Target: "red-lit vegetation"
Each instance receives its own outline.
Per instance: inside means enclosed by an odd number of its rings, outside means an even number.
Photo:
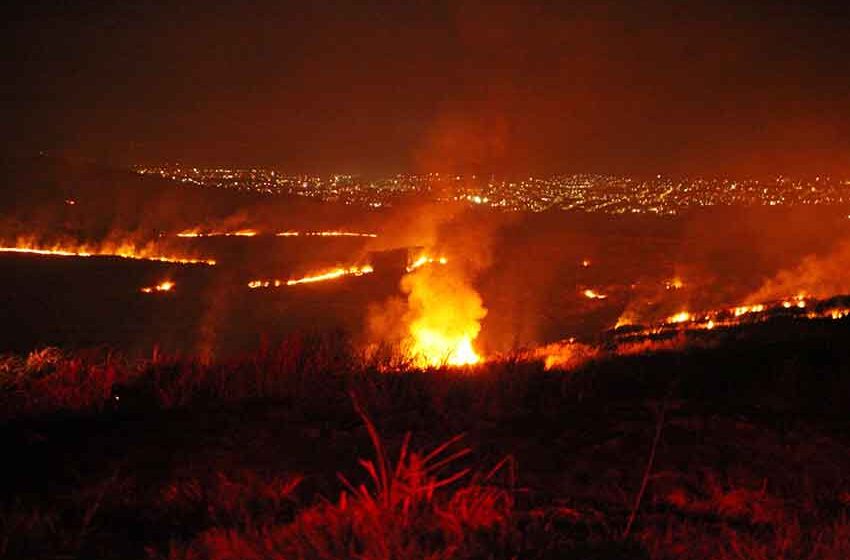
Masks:
[[[6,558],[39,557],[212,559],[251,558],[721,558],[845,558],[850,550],[850,490],[846,477],[850,464],[846,411],[850,403],[850,361],[843,349],[849,335],[844,321],[802,322],[793,332],[762,324],[709,345],[685,338],[597,351],[574,343],[551,347],[545,355],[521,354],[470,367],[417,369],[362,357],[343,336],[292,336],[276,347],[238,359],[208,363],[154,355],[144,360],[129,360],[105,351],[69,352],[52,349],[0,359],[1,429],[8,473],[0,487],[0,552]]]

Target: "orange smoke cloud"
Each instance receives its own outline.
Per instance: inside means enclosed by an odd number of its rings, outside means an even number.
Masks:
[[[443,114],[433,124],[424,144],[416,154],[417,166],[424,170],[437,170],[450,173],[463,173],[478,169],[486,169],[502,159],[507,152],[508,124],[504,116],[497,113],[473,115],[468,111]]]
[[[759,302],[776,300],[802,293],[819,298],[825,298],[836,295],[850,294],[850,246],[850,242],[842,242],[831,252],[825,255],[810,255],[803,258],[798,265],[781,271],[775,276],[767,281],[755,292],[745,299],[749,302]]]

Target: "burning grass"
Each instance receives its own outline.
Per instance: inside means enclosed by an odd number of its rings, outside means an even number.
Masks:
[[[14,242],[3,244],[0,248],[0,253],[12,253],[48,256],[89,258],[90,257],[108,257],[189,265],[203,265],[212,266],[217,262],[212,259],[166,254],[154,242],[138,243],[132,240],[106,241],[98,243],[81,243],[73,241],[49,242],[38,241],[32,238],[18,238]]]
[[[408,264],[406,268],[406,272],[410,273],[423,266],[435,264],[445,265],[448,263],[448,259],[444,257],[430,257],[426,255],[421,255]]]
[[[253,237],[259,234],[258,230],[248,229],[229,231],[202,231],[198,229],[192,229],[190,230],[185,230],[176,234],[177,237],[186,238],[228,237]]]
[[[376,238],[379,236],[375,233],[355,232],[346,231],[333,230],[329,231],[307,231],[303,232],[297,231],[291,231],[279,232],[274,235],[280,237],[355,237]]]
[[[336,280],[348,276],[361,276],[373,273],[375,269],[370,265],[363,265],[361,266],[339,267],[293,279],[285,280],[273,279],[257,280],[253,280],[248,283],[248,287],[252,289],[291,286]]]
[[[176,236],[182,238],[202,238],[225,237],[242,237],[246,238],[255,237],[264,233],[255,229],[221,230],[205,230],[201,228],[194,228],[178,232]],[[351,237],[374,238],[378,237],[376,233],[358,232],[354,232],[339,230],[329,230],[325,231],[288,231],[278,232],[273,234],[278,237]]]
[[[711,330],[718,328],[733,328],[756,323],[768,322],[775,319],[785,317],[803,320],[840,320],[847,316],[850,303],[847,296],[836,296],[821,300],[808,297],[803,292],[795,296],[773,301],[698,312],[681,311],[668,317],[659,323],[647,326],[635,324],[634,319],[627,311],[621,316],[614,327],[615,333],[622,332],[628,337],[647,338],[672,331],[691,332]]]
[[[487,313],[480,296],[460,274],[427,268],[414,270],[402,278],[401,288],[408,296],[408,308],[405,320],[409,330],[409,355],[419,367],[447,365],[454,366],[473,365],[483,360],[472,345],[480,332],[480,322]]]
[[[175,282],[169,280],[165,280],[153,286],[144,287],[139,290],[143,293],[151,294],[152,293],[166,293],[172,291],[176,285]]]
[[[481,329],[481,321],[488,314],[481,297],[474,287],[469,274],[463,267],[460,259],[450,262],[446,257],[432,257],[425,253],[409,262],[399,287],[405,298],[393,298],[371,308],[368,324],[374,354],[381,354],[380,349],[387,344],[403,352],[406,364],[421,368],[474,366],[485,360],[475,347],[475,341]]]

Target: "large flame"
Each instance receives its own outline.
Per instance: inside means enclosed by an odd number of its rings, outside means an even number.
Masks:
[[[161,255],[152,243],[138,244],[130,241],[114,242],[106,242],[98,244],[81,244],[70,242],[52,243],[40,243],[30,239],[20,238],[12,244],[5,246],[0,246],[0,252],[71,257],[114,257],[128,259],[154,261],[181,264],[200,264],[212,266],[216,264],[216,260],[181,256]]]
[[[443,267],[425,267],[416,269],[403,277],[401,287],[408,295],[408,309],[406,319],[408,327],[408,352],[415,364],[421,367],[435,367],[444,365],[459,366],[475,364],[482,360],[473,344],[481,329],[480,322],[486,314],[481,298],[457,272]]]
[[[276,279],[260,280],[253,280],[248,283],[248,287],[254,289],[287,286],[328,281],[333,280],[347,276],[360,276],[374,272],[372,265],[365,265],[363,266],[353,266],[345,268],[337,268],[310,275],[295,279],[283,280]]]

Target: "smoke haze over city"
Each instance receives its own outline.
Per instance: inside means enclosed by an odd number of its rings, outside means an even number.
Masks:
[[[848,6],[842,2],[687,2],[343,2],[252,2],[249,10],[237,2],[74,3],[26,2],[4,8],[5,30],[0,65],[4,78],[0,91],[4,152],[15,154],[45,151],[129,165],[180,162],[198,165],[271,166],[293,173],[389,175],[398,172],[481,172],[514,175],[590,172],[650,176],[654,174],[752,177],[850,175],[846,154],[850,146]]]

